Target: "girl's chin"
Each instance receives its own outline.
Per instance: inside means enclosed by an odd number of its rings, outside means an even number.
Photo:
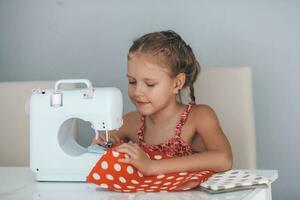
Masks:
[[[149,108],[150,103],[135,103],[136,110],[143,115],[148,115],[152,113],[151,110],[150,106]]]
[[[150,103],[151,102],[136,102],[134,103],[137,109],[146,109],[144,108],[149,107]]]

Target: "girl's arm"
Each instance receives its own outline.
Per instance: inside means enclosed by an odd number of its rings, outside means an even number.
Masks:
[[[137,144],[122,144],[117,150],[128,154],[130,158],[119,160],[122,162],[131,163],[146,175],[155,175],[174,172],[199,171],[206,170],[211,170],[217,172],[229,170],[232,166],[232,154],[230,145],[220,126],[215,112],[208,106],[200,105],[202,106],[195,106],[194,115],[192,119],[192,124],[195,124],[195,132],[200,135],[203,140],[207,151],[183,157],[159,160],[150,160],[144,152],[139,148]]]

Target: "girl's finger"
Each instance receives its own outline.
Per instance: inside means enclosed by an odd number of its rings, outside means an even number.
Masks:
[[[132,158],[136,157],[136,152],[131,149],[132,148],[127,148],[127,146],[123,147],[119,147],[116,149],[119,153],[120,152],[127,154],[130,158]]]
[[[91,143],[91,145],[95,145],[96,143],[96,139],[94,138]]]
[[[98,140],[97,142],[96,138],[93,138],[91,145],[93,145],[98,144]]]
[[[110,138],[111,139],[113,143],[120,143],[120,141],[119,137],[118,137],[115,135],[111,135]]]
[[[92,140],[92,144],[95,145],[93,144],[103,145],[104,144],[104,140],[103,139],[100,135],[97,140],[96,137]]]
[[[133,143],[132,146],[138,151],[143,151],[144,152],[140,146],[136,143]]]
[[[129,150],[137,154],[138,153],[138,149],[132,144],[128,143],[125,143],[116,148],[122,148],[131,149]]]
[[[132,159],[130,158],[125,158],[117,160],[122,163],[133,164],[132,161]]]

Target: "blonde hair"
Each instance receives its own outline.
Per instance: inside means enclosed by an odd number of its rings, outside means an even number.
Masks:
[[[175,32],[171,30],[163,31],[150,33],[143,36],[133,41],[133,43],[129,50],[128,58],[129,60],[132,53],[139,52],[154,55],[161,61],[162,61],[170,68],[171,72],[171,76],[176,77],[179,73],[183,73],[186,75],[186,79],[183,88],[189,87],[190,91],[190,97],[192,101],[195,101],[194,88],[193,84],[194,84],[200,71],[200,65],[195,57],[191,47]],[[180,98],[181,101],[181,95]]]

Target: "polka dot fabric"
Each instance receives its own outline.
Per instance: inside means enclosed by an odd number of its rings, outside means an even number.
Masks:
[[[195,172],[184,172],[164,174],[152,176],[145,176],[140,172],[133,166],[129,164],[123,163],[118,162],[118,159],[123,158],[126,156],[124,153],[120,153],[110,148],[100,159],[93,168],[87,177],[87,182],[93,183],[99,185],[101,187],[120,192],[136,192],[140,191],[149,192],[174,191],[181,191],[193,189],[213,175],[213,172],[209,171]],[[159,152],[148,151],[144,151],[149,155],[150,159],[166,159],[171,158]]]

